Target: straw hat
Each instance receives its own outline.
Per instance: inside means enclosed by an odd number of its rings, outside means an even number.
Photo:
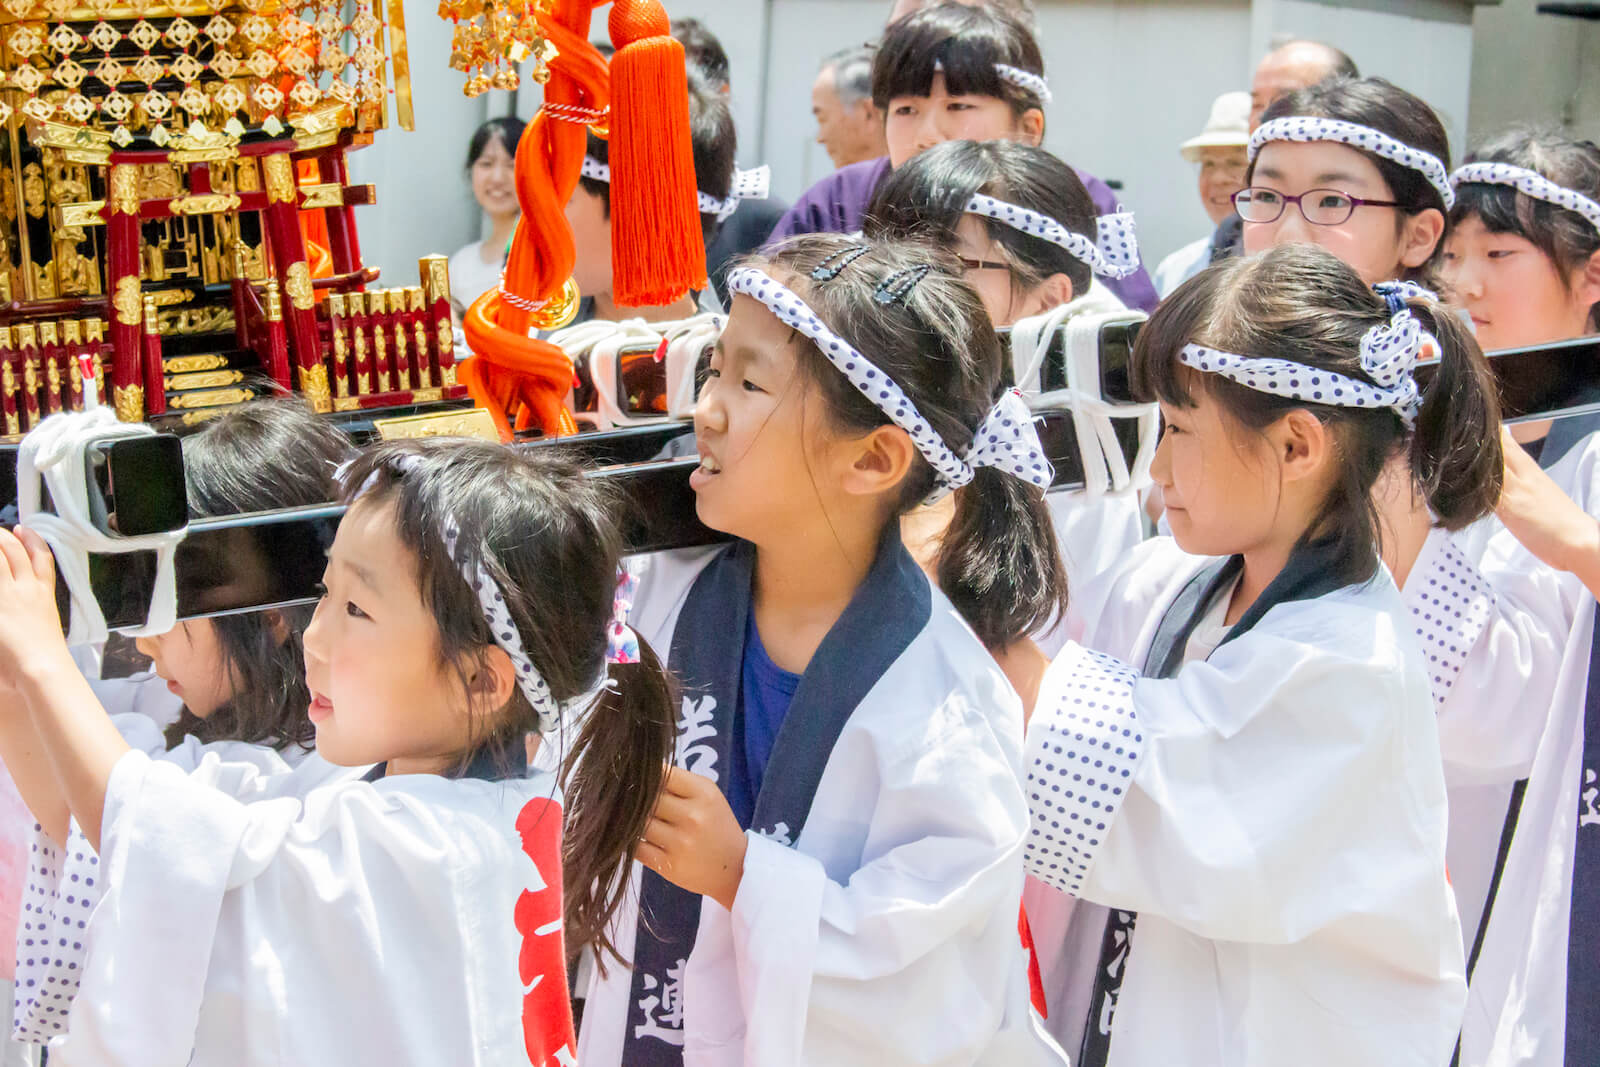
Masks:
[[[1183,158],[1190,162],[1199,162],[1201,149],[1209,147],[1247,147],[1249,139],[1249,119],[1252,99],[1247,91],[1222,93],[1213,103],[1209,119],[1200,134],[1184,142],[1179,148]]]

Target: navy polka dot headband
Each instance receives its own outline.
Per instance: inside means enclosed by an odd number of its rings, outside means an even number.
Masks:
[[[1524,194],[1576,213],[1584,218],[1591,226],[1600,232],[1600,203],[1582,194],[1554,183],[1538,172],[1508,164],[1492,162],[1480,162],[1463,165],[1451,177],[1452,184],[1457,187],[1464,184],[1491,184],[1511,186]]]
[[[941,490],[957,489],[971,481],[976,467],[991,466],[1046,490],[1054,475],[1038,438],[1031,413],[1017,390],[1006,391],[976,431],[972,445],[964,457],[957,455],[919,412],[901,388],[849,343],[832,331],[799,296],[761,270],[746,267],[733,270],[728,277],[729,293],[745,295],[761,303],[784,324],[810,338],[826,359],[861,393],[907,433],[919,451],[935,469]]]
[[[1083,234],[1069,230],[1053,218],[983,194],[975,194],[966,205],[965,212],[998,221],[1019,231],[1057,245],[1090,267],[1096,275],[1114,278],[1125,278],[1138,270],[1140,261],[1132,212],[1121,212],[1099,216],[1097,223],[1097,239],[1093,241]]]
[[[1370,328],[1361,341],[1361,367],[1373,380],[1367,382],[1286,359],[1242,356],[1191,343],[1181,349],[1178,361],[1196,370],[1218,374],[1250,389],[1295,400],[1338,407],[1369,408],[1392,408],[1410,427],[1420,408],[1420,395],[1412,371],[1424,349],[1438,350],[1438,343],[1421,325],[1403,301],[1432,293],[1411,283],[1384,283],[1375,288],[1396,306],[1389,321]]]
[[[1374,154],[1419,173],[1439,192],[1447,209],[1454,206],[1455,196],[1446,166],[1438,157],[1408,145],[1380,131],[1348,121],[1311,116],[1290,116],[1272,120],[1259,127],[1250,137],[1247,156],[1253,162],[1263,145],[1275,141],[1304,143],[1325,142],[1339,143]]]

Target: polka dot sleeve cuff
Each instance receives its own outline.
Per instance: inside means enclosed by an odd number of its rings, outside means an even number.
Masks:
[[[1443,702],[1450,692],[1467,659],[1488,626],[1495,611],[1495,596],[1490,586],[1444,530],[1433,530],[1409,575],[1403,593],[1425,656],[1436,705]]]
[[[1080,892],[1130,786],[1145,744],[1134,710],[1133,695],[1137,672],[1113,658],[1071,644],[1061,655],[1070,658],[1067,684],[1053,693],[1050,704],[1037,707],[1028,729],[1025,758],[1031,823],[1024,861],[1030,875],[1073,895]]]
[[[68,1010],[77,994],[85,960],[88,922],[103,893],[98,857],[74,821],[65,848],[57,848],[37,824],[29,856],[29,868],[17,935],[16,982],[12,1039],[40,1045],[65,1032]]]

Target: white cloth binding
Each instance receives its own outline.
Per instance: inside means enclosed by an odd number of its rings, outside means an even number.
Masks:
[[[1586,219],[1591,226],[1600,232],[1600,203],[1576,191],[1557,184],[1535,171],[1505,163],[1489,162],[1476,162],[1463,165],[1450,176],[1451,185],[1458,188],[1464,184],[1490,184],[1511,186],[1524,194],[1576,213]]]
[[[155,551],[158,565],[150,604],[144,626],[124,630],[131,636],[156,636],[171,630],[176,622],[175,554],[188,529],[134,537],[109,536],[94,527],[88,512],[85,450],[94,442],[156,435],[148,425],[119,422],[110,408],[98,407],[85,412],[53,414],[25,437],[18,452],[17,477],[19,523],[40,535],[50,547],[70,595],[70,619],[67,640],[70,645],[100,643],[107,638],[106,620],[90,583],[88,555]],[[42,511],[42,484],[49,487],[54,513]]]
[[[1033,419],[1019,393],[1011,389],[998,400],[977,430],[966,458],[957,455],[918,411],[902,389],[853,346],[833,332],[797,295],[767,274],[752,268],[739,268],[729,273],[729,292],[748,296],[766,306],[779,320],[812,340],[825,358],[892,421],[907,432],[918,449],[936,471],[941,490],[957,489],[971,481],[976,466],[991,466],[1047,490],[1054,474],[1039,441]]]
[[[1133,214],[1125,211],[1098,216],[1097,237],[1093,242],[1085,235],[1068,229],[1053,218],[983,194],[974,194],[965,207],[966,212],[991,219],[1024,233],[1058,245],[1091,268],[1095,274],[1118,279],[1128,277],[1139,269],[1140,261]]]
[[[1143,313],[1128,310],[1081,314],[1070,303],[1013,324],[1011,334],[1012,362],[1031,409],[1036,412],[1065,409],[1073,415],[1076,442],[1084,470],[1084,493],[1089,499],[1139,493],[1151,484],[1150,469],[1159,440],[1160,418],[1157,403],[1122,404],[1107,400],[1102,394],[1099,355],[1099,333],[1104,324],[1145,320]],[[1066,388],[1044,392],[1040,386],[1042,366],[1057,330],[1064,334]],[[1125,457],[1113,419],[1136,419],[1140,446],[1131,467]]]
[[[1312,116],[1289,116],[1272,120],[1259,127],[1251,136],[1248,149],[1249,159],[1253,162],[1263,145],[1275,141],[1303,143],[1328,142],[1339,143],[1374,154],[1419,173],[1439,192],[1447,209],[1454,206],[1455,196],[1446,166],[1438,157],[1404,143],[1380,131],[1348,121]]]

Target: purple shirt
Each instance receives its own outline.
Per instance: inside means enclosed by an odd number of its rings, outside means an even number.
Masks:
[[[866,209],[877,186],[891,170],[889,158],[882,158],[848,165],[835,171],[815,184],[803,194],[780,220],[772,232],[769,244],[797,234],[824,232],[854,233],[861,230]],[[1159,301],[1152,281],[1142,265],[1135,273],[1121,280],[1096,275],[1101,282],[1131,308],[1153,311]],[[1099,214],[1112,214],[1122,209],[1116,193],[1100,179],[1074,166],[1074,172],[1084,184]]]

